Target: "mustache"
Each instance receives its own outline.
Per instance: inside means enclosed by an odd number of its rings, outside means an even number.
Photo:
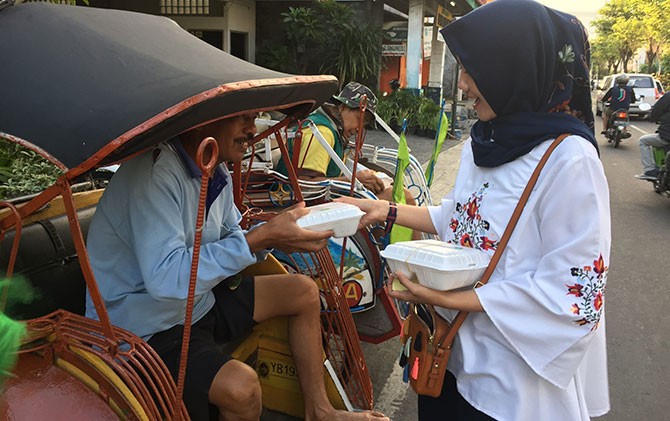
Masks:
[[[243,143],[249,141],[251,141],[254,137],[254,135],[250,133],[248,133],[248,134],[234,138],[234,142],[239,143]]]

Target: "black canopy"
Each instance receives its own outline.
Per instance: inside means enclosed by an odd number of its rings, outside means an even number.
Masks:
[[[168,18],[122,11],[26,2],[0,11],[0,102],[0,136],[17,141],[25,140],[36,149],[42,149],[70,169],[88,160],[86,167],[114,162],[169,138],[201,123],[247,110],[284,109],[287,114],[305,115],[332,95],[338,87],[334,76],[294,76],[269,70],[236,58],[197,39]]]

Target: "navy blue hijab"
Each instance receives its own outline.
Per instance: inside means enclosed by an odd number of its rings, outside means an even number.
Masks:
[[[473,11],[443,28],[441,32],[450,50],[470,75],[497,117],[489,122],[477,121],[471,130],[472,146],[475,164],[482,167],[497,167],[527,153],[540,143],[566,133],[583,136],[598,149],[593,130],[594,121],[590,91],[590,47],[586,31],[578,19],[571,15],[551,9],[531,0],[497,0]]]

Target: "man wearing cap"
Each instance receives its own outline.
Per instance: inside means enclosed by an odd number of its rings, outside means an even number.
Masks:
[[[214,121],[189,130],[122,164],[99,202],[88,232],[87,246],[91,264],[110,318],[116,326],[130,331],[146,340],[161,358],[176,382],[179,372],[187,293],[194,250],[196,207],[200,194],[202,173],[196,164],[200,142],[207,137],[215,138],[218,145],[217,166],[208,185],[205,216],[202,235],[183,397],[191,420],[210,420],[210,409],[218,409],[220,420],[259,420],[262,412],[261,384],[255,369],[235,359],[218,344],[243,338],[257,324],[277,316],[287,316],[289,343],[303,396],[305,419],[325,421],[350,420],[389,421],[377,412],[348,412],[336,410],[329,401],[323,379],[323,350],[320,332],[320,304],[318,287],[312,278],[298,274],[243,276],[240,271],[266,257],[269,248],[313,252],[323,248],[332,232],[318,232],[301,229],[295,221],[308,213],[303,203],[248,231],[240,227],[241,215],[233,201],[234,190],[226,164],[242,161],[256,130],[254,112]],[[99,319],[91,297],[87,294],[87,317]]]
[[[333,96],[331,100],[315,111],[307,118],[316,124],[319,131],[340,158],[344,158],[344,151],[348,143],[349,138],[357,133],[361,114],[360,104],[364,95],[367,99],[365,114],[365,125],[371,124],[374,120],[374,114],[377,103],[377,98],[369,88],[357,82],[349,82],[338,95]],[[305,124],[302,129],[302,138],[298,166],[298,176],[305,180],[316,181],[328,178],[346,181],[346,177],[342,176],[339,167],[333,162],[323,146],[315,139],[312,132]],[[357,171],[356,178],[369,190],[376,194],[381,199],[392,200],[392,188],[386,186],[373,170],[364,169]],[[415,204],[414,200],[410,194],[406,194],[408,204]],[[282,163],[278,169],[282,172]]]

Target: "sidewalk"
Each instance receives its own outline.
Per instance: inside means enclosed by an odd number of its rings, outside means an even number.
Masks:
[[[441,152],[436,163],[433,182],[430,190],[433,203],[435,205],[439,204],[442,198],[453,188],[458,168],[460,164],[460,157],[464,142],[462,142],[468,138],[464,137],[459,143],[448,149]],[[427,164],[423,164],[424,170]]]
[[[449,192],[453,187],[456,175],[460,162],[460,156],[464,141],[469,137],[469,128],[474,121],[469,121],[464,128],[461,139],[446,139],[439,155],[435,170],[435,175],[431,189],[431,197],[434,204],[440,203],[441,198]],[[425,169],[428,161],[432,153],[433,145],[433,139],[411,135],[407,135],[407,142],[412,155],[415,156]],[[385,132],[379,130],[367,131],[366,139],[366,143],[377,146],[383,146],[389,148],[397,149],[397,143]]]

